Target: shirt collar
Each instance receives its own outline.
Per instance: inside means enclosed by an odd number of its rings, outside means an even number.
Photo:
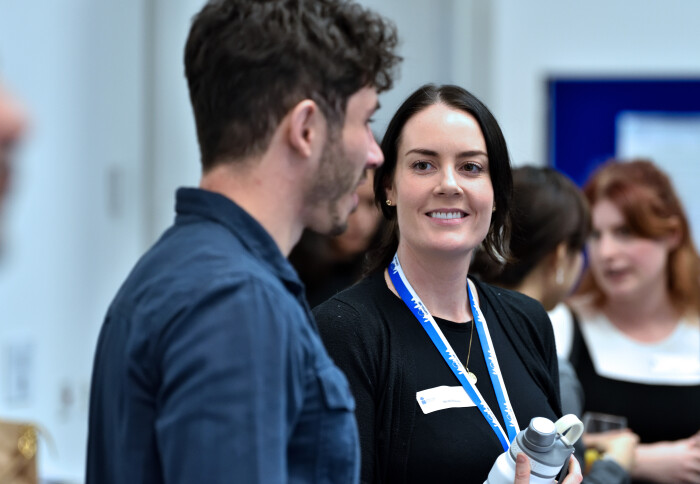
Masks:
[[[303,293],[303,286],[296,272],[282,253],[270,234],[247,212],[233,201],[221,194],[197,188],[179,188],[176,193],[176,224],[183,223],[186,217],[195,216],[209,219],[226,227],[233,235],[239,239],[243,246],[274,273],[298,296]]]

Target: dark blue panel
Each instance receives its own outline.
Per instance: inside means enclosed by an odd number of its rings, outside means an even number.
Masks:
[[[582,185],[597,166],[613,156],[615,152],[615,121],[618,114],[624,111],[700,112],[700,79],[588,79],[554,78],[548,81],[549,107],[548,132],[548,156],[550,165],[569,175],[577,184]]]

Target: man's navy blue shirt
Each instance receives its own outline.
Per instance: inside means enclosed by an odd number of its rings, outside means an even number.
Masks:
[[[235,203],[221,195],[198,189],[180,189],[177,194],[175,223],[140,260],[119,291],[109,309],[100,334],[94,364],[91,393],[86,483],[95,484],[126,483],[332,482],[353,483],[359,478],[359,448],[353,401],[346,378],[328,357],[305,301],[302,283],[265,229]]]

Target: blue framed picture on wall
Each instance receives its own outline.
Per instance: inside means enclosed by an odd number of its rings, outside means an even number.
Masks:
[[[581,187],[599,165],[612,158],[621,159],[642,158],[651,159],[671,177],[687,210],[695,240],[700,240],[700,211],[692,209],[700,206],[700,192],[697,188],[697,182],[700,178],[700,78],[578,78],[561,76],[549,78],[547,82],[548,98],[547,153],[549,165],[567,174]]]

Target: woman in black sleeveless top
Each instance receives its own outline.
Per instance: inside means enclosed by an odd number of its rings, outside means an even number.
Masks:
[[[649,161],[637,160],[629,162],[610,162],[598,170],[583,189],[591,206],[593,231],[588,244],[589,266],[576,296],[571,302],[576,316],[572,331],[570,358],[576,369],[586,397],[584,410],[625,417],[628,427],[641,437],[632,474],[634,482],[683,483],[700,483],[700,274],[700,259],[692,242],[686,216],[667,176]]]

